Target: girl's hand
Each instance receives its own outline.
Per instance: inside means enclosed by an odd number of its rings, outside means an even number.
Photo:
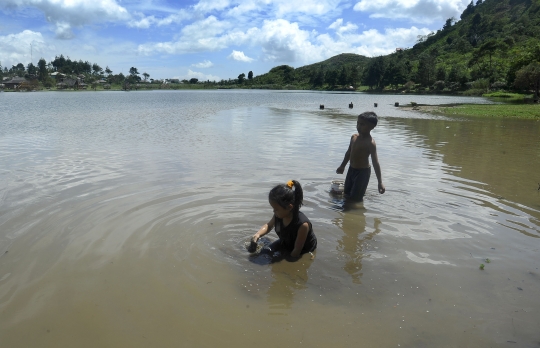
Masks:
[[[252,236],[251,241],[256,243],[260,237],[256,234]]]

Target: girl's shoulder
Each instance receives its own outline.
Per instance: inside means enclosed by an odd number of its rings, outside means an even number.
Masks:
[[[302,223],[307,222],[311,224],[310,220],[309,219],[305,214],[300,211],[298,213],[298,221],[300,224],[304,224]]]

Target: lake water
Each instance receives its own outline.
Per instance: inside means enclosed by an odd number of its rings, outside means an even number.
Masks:
[[[393,102],[435,104],[459,102],[489,103],[481,98],[375,95],[339,93],[216,90],[206,91],[74,92],[0,93],[0,339],[4,347],[269,347],[298,345],[308,347],[537,347],[540,343],[540,122],[527,120],[443,118],[396,109]],[[275,185],[292,179],[302,182],[306,204],[301,210],[311,219],[319,244],[313,260],[308,255],[296,262],[271,263],[263,256],[249,256],[243,243],[272,217],[266,194]],[[340,198],[329,194],[331,180],[344,177],[336,174],[355,128],[357,113],[374,109],[381,118],[374,132],[387,193],[379,195],[373,172],[363,208],[342,212]]]

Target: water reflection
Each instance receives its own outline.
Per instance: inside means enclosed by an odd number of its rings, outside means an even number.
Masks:
[[[270,268],[270,275],[271,281],[266,292],[267,296],[267,301],[270,310],[270,314],[284,314],[281,310],[286,309],[290,309],[294,303],[295,294],[299,291],[306,289],[308,280],[308,270],[314,261],[316,252],[303,254],[300,258],[291,258],[289,254],[279,251],[275,253],[269,251],[267,247],[275,240],[265,236],[259,239],[259,245],[256,253],[249,254],[248,259],[251,263]],[[258,280],[262,283],[262,278]]]
[[[381,223],[380,219],[376,218],[373,219],[373,225],[369,227],[365,214],[365,209],[360,208],[351,210],[341,213],[341,216],[333,220],[333,224],[337,226],[343,231],[343,235],[338,241],[336,247],[337,250],[347,255],[343,268],[351,277],[353,283],[360,284],[362,275],[362,260],[366,254],[373,250],[370,243],[381,231],[380,227]]]
[[[267,302],[270,311],[269,314],[284,314],[282,310],[291,308],[295,302],[295,296],[301,291],[307,288],[307,283],[309,278],[308,271],[313,262],[311,255],[307,253],[297,260],[293,262],[287,262],[285,259],[280,262],[275,262],[271,264],[271,273],[272,281],[267,292]]]

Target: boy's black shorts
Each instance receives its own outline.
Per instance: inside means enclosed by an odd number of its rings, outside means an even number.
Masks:
[[[349,167],[346,177],[344,188],[344,194],[353,200],[358,202],[362,201],[366,191],[369,181],[371,173],[371,167],[365,168],[360,168],[360,169]]]

